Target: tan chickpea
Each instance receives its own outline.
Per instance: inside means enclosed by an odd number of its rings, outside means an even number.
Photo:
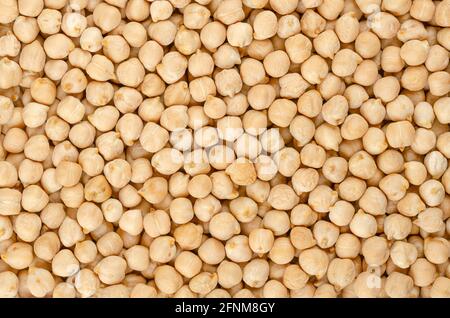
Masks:
[[[303,78],[311,84],[320,84],[325,77],[327,76],[329,68],[328,65],[324,59],[318,55],[313,55],[306,60],[306,61],[302,63],[301,70],[301,74]]]
[[[39,235],[42,226],[41,219],[36,214],[28,213],[22,213],[18,215],[14,222],[14,230],[17,235],[22,241],[27,242],[34,242]]]
[[[62,249],[55,255],[51,263],[52,267],[52,272],[57,275],[61,277],[69,277],[75,274],[79,271],[79,263],[73,254],[70,249]]]
[[[448,242],[442,238],[437,237],[435,238],[426,238],[424,244],[424,254],[427,260],[434,264],[441,264],[445,262],[449,257],[448,246]]]
[[[210,238],[204,241],[198,250],[198,255],[201,259],[204,262],[211,265],[219,264],[225,257],[225,249],[223,244],[219,240],[212,238]]]
[[[336,255],[341,258],[353,258],[357,256],[360,252],[361,248],[361,243],[359,238],[354,235],[350,233],[342,233],[338,238],[335,244],[336,251]]]
[[[98,276],[101,282],[108,284],[116,284],[122,281],[125,276],[125,272],[127,264],[125,260],[118,256],[108,256],[103,259],[95,266],[94,271]]]
[[[176,270],[185,277],[191,278],[198,274],[201,270],[202,261],[198,256],[191,252],[187,251],[183,251],[176,257],[174,265]]]
[[[0,294],[2,298],[11,298],[16,297],[19,287],[19,280],[16,275],[16,274],[11,271],[5,271],[0,274],[0,279],[1,285]]]
[[[80,262],[81,263],[86,263],[84,264],[91,263],[97,256],[97,247],[96,245],[93,241],[87,240],[84,241],[76,243],[74,250],[74,254],[76,257]]]
[[[388,296],[392,298],[397,298],[408,297],[412,292],[413,286],[413,282],[412,278],[404,274],[396,272],[394,272],[389,275],[387,279],[386,278],[385,290]]]
[[[300,266],[307,274],[316,276],[320,279],[326,274],[329,262],[327,254],[322,250],[317,247],[314,247],[309,249],[302,251],[299,256],[299,262]]]

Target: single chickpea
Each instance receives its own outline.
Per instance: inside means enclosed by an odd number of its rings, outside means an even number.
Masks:
[[[193,253],[189,251],[183,251],[176,257],[174,265],[175,269],[182,275],[187,278],[191,278],[198,274],[201,271],[202,263],[201,259]],[[219,278],[220,280],[220,274],[218,274]]]
[[[269,53],[264,59],[264,67],[268,75],[277,78],[284,76],[288,72],[290,65],[290,60],[288,55],[283,51],[279,50]]]
[[[313,247],[306,250],[301,251],[299,255],[299,264],[302,270],[306,272],[309,275],[315,276],[320,279],[326,274],[329,262],[327,254],[322,250],[317,247]]]
[[[11,271],[3,271],[0,275],[0,283],[1,281],[0,288],[0,296],[3,298],[13,298],[17,296],[19,288],[19,280],[15,273]]]
[[[77,273],[80,269],[78,260],[76,259],[71,250],[67,249],[62,249],[55,255],[51,263],[52,272],[56,275],[62,277],[69,277]]]
[[[313,55],[301,64],[301,74],[303,78],[311,84],[320,84],[327,75],[329,70],[329,67],[325,60],[319,55]]]
[[[393,272],[387,277],[385,285],[385,291],[388,296],[392,298],[401,298],[408,297],[411,295],[413,287],[413,282],[412,278],[404,274],[397,272]]]
[[[318,36],[325,28],[326,22],[327,21],[323,18],[317,13],[311,9],[307,9],[303,14],[301,19],[300,20],[302,32],[309,37],[314,38]]]
[[[127,264],[125,260],[121,257],[117,256],[107,256],[100,261],[94,268],[94,272],[99,276],[100,281],[106,284],[115,284],[119,283],[123,280],[125,276],[125,272]]]
[[[335,244],[336,254],[338,257],[343,258],[352,258],[357,257],[361,250],[361,243],[359,238],[354,235],[350,233],[344,233],[340,235],[339,236]]]
[[[425,238],[424,245],[424,255],[428,261],[434,264],[441,264],[447,261],[449,256],[448,245],[448,241],[443,238],[439,237],[431,238]]]

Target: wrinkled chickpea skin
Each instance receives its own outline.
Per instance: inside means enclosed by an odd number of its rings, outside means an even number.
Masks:
[[[450,1],[414,0],[109,0],[0,0],[0,298],[13,297],[180,297],[450,297],[449,255],[450,247],[450,82],[449,68]]]

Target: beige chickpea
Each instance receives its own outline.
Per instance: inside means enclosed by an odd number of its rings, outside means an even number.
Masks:
[[[86,263],[84,264],[91,263],[97,256],[97,247],[96,245],[93,241],[87,240],[84,241],[76,243],[74,250],[74,254],[76,257],[80,262],[81,263]]]
[[[429,49],[429,45],[427,41],[411,40],[405,43],[404,43],[400,50],[400,57],[404,60],[407,65],[416,66],[422,64],[426,61],[428,55]]]
[[[450,80],[450,79],[447,72],[443,71],[441,71],[430,74],[428,78],[428,84],[430,91],[430,93],[436,96],[443,96],[449,93],[448,84]]]
[[[200,38],[201,42],[209,51],[213,52],[223,44],[226,39],[227,35],[227,31],[223,24],[218,21],[213,21],[208,23],[204,26],[200,32]]]
[[[296,113],[297,109],[295,103],[289,100],[285,99],[278,99],[273,102],[269,108],[268,113],[268,117],[271,122],[280,127],[286,127],[290,124]]]
[[[217,92],[223,96],[233,97],[234,96],[241,91],[242,87],[242,80],[238,72],[234,69],[230,69],[228,70],[223,70],[217,73],[214,78],[216,87],[217,88]]]
[[[338,18],[336,22],[335,29],[337,35],[342,43],[350,43],[356,40],[359,32],[359,22],[354,13],[350,12],[345,14]],[[325,4],[322,5],[325,6]]]
[[[280,91],[280,96],[287,98],[297,98],[301,96],[306,90],[309,86],[309,83],[302,78],[300,74],[293,73],[289,73],[279,79]]]
[[[175,240],[180,247],[184,250],[192,250],[197,248],[202,244],[202,239],[203,229],[201,225],[196,225],[193,223],[187,223],[177,227],[174,232],[174,236]]]
[[[2,46],[2,48],[0,51],[2,56],[8,56],[12,57],[16,56],[20,53],[20,49],[21,47],[20,42],[12,32],[7,32],[7,33],[0,37],[0,42]]]
[[[51,273],[47,270],[42,268],[32,267],[28,271],[27,282],[27,286],[30,292],[33,296],[41,298],[52,292],[54,288],[55,284],[54,278]]]
[[[267,280],[269,275],[269,264],[266,260],[262,259],[254,259],[245,265],[243,272],[243,281],[249,286],[254,288],[258,288],[263,286]]]
[[[249,240],[249,245],[250,247],[255,253],[262,254],[268,253],[271,249],[273,245],[274,240],[274,236],[271,230],[265,229],[256,229],[251,232],[250,231]]]
[[[132,209],[134,210],[129,210],[125,212],[124,212],[119,221],[119,227],[126,232],[132,235],[137,235],[141,233],[143,229],[143,219],[141,210],[137,209]]]
[[[328,65],[324,59],[318,55],[313,55],[306,60],[306,61],[302,63],[301,68],[301,74],[303,78],[311,84],[320,84],[325,77],[327,76],[329,68]]]
[[[434,103],[433,107],[436,117],[440,123],[444,124],[449,123],[450,123],[450,112],[448,112],[447,107],[450,101],[450,97],[443,97],[439,99]]]
[[[423,89],[427,84],[428,70],[422,65],[418,66],[410,66],[406,68],[402,74],[401,79],[401,83],[404,88],[413,91],[417,91]]]
[[[150,14],[153,21],[155,22],[169,18],[172,14],[173,9],[172,4],[168,1],[158,1],[150,4]]]
[[[373,33],[369,31],[365,31],[360,33],[359,33],[355,41],[355,50],[361,57],[366,58],[372,58],[377,55],[380,51],[381,46],[380,39]],[[382,54],[388,54],[383,50]],[[397,49],[396,47],[392,47],[390,48]]]
[[[448,65],[448,60],[446,57],[446,53],[447,51],[441,46],[436,44],[436,45],[431,46],[428,52],[428,55],[426,60],[425,63],[426,68],[431,72],[440,71],[444,70]]]
[[[75,298],[76,296],[76,290],[74,286],[72,284],[64,282],[55,285],[52,295],[55,298]]]
[[[32,263],[33,259],[33,255],[32,246],[29,244],[21,242],[16,242],[9,245],[1,256],[1,259],[13,269],[24,269],[28,267]]]
[[[331,69],[335,75],[342,77],[349,76],[353,74],[356,70],[358,65],[362,62],[362,58],[356,53],[348,49],[342,49],[336,53],[333,60]]]
[[[180,224],[184,224],[190,221],[194,215],[192,203],[186,198],[176,198],[171,202],[170,207],[170,214],[171,218],[175,223]]]
[[[409,275],[414,279],[414,284],[420,287],[429,286],[435,278],[436,272],[436,268],[434,264],[430,262],[425,258],[418,258],[410,267]]]
[[[278,20],[277,29],[277,35],[281,38],[285,39],[291,36],[299,33],[301,28],[299,19],[296,15],[292,14],[287,15],[283,16]]]
[[[284,234],[288,232],[289,228],[289,217],[286,212],[282,211],[275,210],[271,210],[267,212],[266,212],[263,219],[263,226],[268,229],[272,231],[274,235],[279,236]]]
[[[256,15],[253,22],[254,36],[255,40],[262,40],[270,38],[277,33],[277,17],[273,12],[265,10],[266,11],[262,11]]]
[[[448,297],[449,293],[450,280],[446,277],[438,277],[434,282],[431,288],[430,293],[430,297],[435,298]]]
[[[210,238],[204,241],[198,250],[198,255],[201,259],[201,260],[207,264],[213,265],[218,264],[225,258],[225,249],[223,244],[219,240],[212,238]]]
[[[329,100],[323,105],[322,110],[322,116],[327,123],[334,125],[338,125],[343,123],[347,114],[348,110],[348,102],[344,96],[340,95],[336,95]]]
[[[20,213],[16,218],[14,222],[14,231],[21,240],[25,242],[31,242],[35,241],[38,236],[39,236],[42,225],[41,220],[38,215],[31,213]]]
[[[313,247],[302,251],[299,256],[299,263],[301,268],[309,275],[315,276],[320,279],[326,274],[329,262],[327,254],[322,250],[317,247]]]
[[[19,64],[5,57],[0,60],[0,69],[4,75],[1,80],[0,83],[0,88],[2,89],[6,89],[19,85],[22,79],[22,71],[20,68]]]
[[[253,253],[249,246],[249,240],[247,236],[243,235],[236,235],[227,241],[225,245],[225,252],[227,257],[233,262],[240,263],[249,261],[252,257]]]
[[[36,19],[32,17],[19,16],[16,17],[12,26],[12,30],[17,38],[24,43],[29,43],[36,39],[39,32],[39,28]]]
[[[202,262],[200,258],[192,252],[188,251],[183,251],[176,257],[174,265],[176,270],[186,278],[191,278],[198,274],[201,270]]]
[[[230,239],[234,235],[238,234],[240,231],[240,227],[239,223],[236,219],[231,213],[226,212],[222,212],[213,216],[210,221],[209,228],[210,234],[214,237],[220,240],[224,241]]]
[[[127,264],[125,260],[118,256],[108,256],[103,259],[95,266],[94,271],[98,276],[101,282],[108,284],[116,284],[122,281],[125,276],[125,272]]]
[[[109,232],[101,236],[98,240],[96,245],[97,245],[98,252],[105,257],[113,255],[118,255],[122,249],[123,247],[123,241],[120,236],[120,235],[115,232]]]
[[[388,296],[392,298],[400,298],[409,297],[412,292],[413,286],[413,282],[412,278],[404,274],[397,272],[393,272],[387,277],[385,285],[385,290]]]
[[[333,58],[335,54],[339,51],[340,47],[340,42],[338,37],[333,30],[326,30],[320,33],[317,37],[314,38],[313,42],[314,48],[319,55],[325,58]]]
[[[315,127],[313,122],[308,118],[304,116],[295,116],[291,121],[289,126],[289,130],[291,134],[300,145],[303,146],[309,143],[314,136],[315,132]]]
[[[79,271],[79,263],[73,254],[71,250],[67,249],[62,249],[55,255],[51,263],[52,267],[52,272],[56,275],[62,277],[69,277],[75,274]]]
[[[410,9],[410,13],[412,17],[420,21],[426,22],[431,20],[435,11],[435,4],[431,1],[426,0],[422,1],[413,1],[413,2]]]
[[[329,264],[327,271],[327,277],[329,282],[335,286],[338,290],[344,288],[353,282],[356,276],[356,269],[352,260],[346,259],[334,258]]]
[[[344,233],[340,235],[339,236],[335,244],[336,254],[338,257],[343,258],[353,258],[357,256],[360,252],[361,248],[361,243],[359,238],[354,235],[350,233]]]
[[[442,238],[437,237],[435,238],[431,237],[425,239],[424,244],[424,254],[427,260],[434,264],[441,264],[448,260],[449,255],[448,248],[448,241]]]
[[[1,285],[0,294],[2,298],[13,298],[17,295],[19,287],[19,280],[16,275],[16,274],[11,271],[3,271],[0,275],[0,279]]]
[[[295,227],[291,229],[290,234],[290,239],[293,245],[296,249],[302,250],[310,248],[316,245],[316,241],[311,230],[305,227]]]
[[[427,180],[422,184],[420,185],[419,190],[420,195],[427,205],[431,207],[437,206],[442,203],[444,199],[445,193],[442,183],[439,182],[435,180]]]
[[[56,181],[60,184],[65,187],[70,187],[76,185],[80,180],[82,172],[82,167],[78,164],[73,162],[67,161],[62,161],[57,165],[55,173]]]

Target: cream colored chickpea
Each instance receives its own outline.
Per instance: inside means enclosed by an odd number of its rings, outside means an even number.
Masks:
[[[227,241],[225,245],[225,252],[227,257],[233,262],[240,263],[249,261],[252,257],[253,253],[249,246],[249,240],[247,236],[243,235],[236,235]]]
[[[223,244],[218,240],[213,238],[208,238],[210,239],[205,240],[202,244],[198,250],[198,255],[201,259],[201,260],[207,264],[214,265],[219,264],[225,257],[225,248]]]
[[[413,287],[413,282],[412,278],[404,274],[397,272],[393,272],[387,277],[385,285],[385,291],[388,296],[392,298],[403,298],[408,297],[411,295]]]
[[[340,235],[339,236],[335,244],[336,254],[338,257],[343,258],[355,258],[360,253],[361,247],[361,243],[359,238],[354,235],[350,233],[344,233]]]
[[[30,213],[20,213],[16,218],[14,222],[14,231],[17,235],[18,238],[25,242],[31,242],[35,241],[38,236],[39,236],[42,225],[41,220],[38,215]]]
[[[79,271],[79,263],[73,254],[71,250],[67,249],[62,249],[55,255],[51,263],[52,267],[52,272],[56,275],[62,277],[69,277],[75,274]]]
[[[225,212],[220,213],[216,214],[211,218],[209,226],[209,230],[211,235],[217,239],[225,241],[229,239],[234,235],[239,234],[240,230],[240,226],[238,221],[236,219],[231,213]]]
[[[24,185],[37,183],[42,178],[43,174],[43,167],[41,163],[33,161],[28,159],[24,159],[21,163],[18,170],[18,175],[20,180]]]
[[[97,248],[96,244],[92,241],[88,240],[84,240],[86,241],[79,242],[75,245],[74,252],[74,254],[78,260],[82,263],[87,264],[93,262],[96,258],[98,254],[97,253]]]
[[[329,262],[327,254],[322,250],[317,247],[313,247],[306,250],[301,251],[299,255],[299,264],[302,270],[306,272],[309,275],[315,276],[320,279],[326,274]]]
[[[103,259],[95,266],[94,271],[98,276],[101,282],[108,284],[116,284],[121,282],[125,276],[125,272],[127,264],[125,260],[118,256],[108,256]]]
[[[306,60],[306,61],[302,63],[301,68],[301,74],[303,78],[311,84],[320,84],[325,77],[327,76],[329,68],[328,65],[324,59],[318,55],[313,55]]]
[[[325,151],[322,147],[317,145],[313,143],[310,143],[305,146],[302,149],[300,153],[301,162],[306,166],[313,168],[318,168],[322,167],[326,159],[326,155]]]
[[[427,58],[425,62],[425,65],[427,69],[431,72],[440,71],[444,70],[448,65],[448,60],[446,56],[447,51],[441,46],[437,44],[430,47]]]
[[[243,281],[249,286],[254,288],[258,288],[263,286],[267,280],[269,275],[269,264],[266,260],[262,259],[254,259],[245,265],[243,272]]]
[[[98,240],[96,245],[99,253],[104,256],[118,255],[122,249],[123,247],[123,242],[120,236],[115,232],[109,232],[101,236]]]
[[[434,238],[430,237],[425,239],[424,244],[424,254],[427,260],[434,264],[441,264],[448,260],[449,255],[448,248],[448,242],[443,238],[438,237]]]
[[[188,251],[183,251],[176,257],[174,265],[176,270],[186,278],[191,278],[198,274],[201,270],[202,262],[200,258],[192,252]]]
[[[375,217],[371,215],[366,213],[362,210],[359,210],[353,217],[349,225],[351,232],[357,236],[361,238],[367,238],[372,236],[376,234],[377,230],[377,225]]]
[[[440,205],[444,199],[445,193],[442,183],[439,182],[435,180],[428,180],[426,181],[420,185],[419,190],[420,195],[427,205],[432,207]]]
[[[19,280],[15,273],[11,271],[5,271],[1,273],[0,274],[0,283],[1,281],[0,288],[0,296],[3,298],[12,298],[16,297],[17,294],[19,289]]]

